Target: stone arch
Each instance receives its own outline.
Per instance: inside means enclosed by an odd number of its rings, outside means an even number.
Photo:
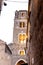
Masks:
[[[19,59],[15,64],[16,65],[20,65],[22,63],[26,63],[28,62],[23,59]]]

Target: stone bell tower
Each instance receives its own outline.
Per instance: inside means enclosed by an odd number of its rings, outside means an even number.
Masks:
[[[25,47],[26,47],[26,42],[27,34],[26,36],[27,32],[27,18],[28,14],[26,10],[19,10],[21,11],[16,11],[15,13],[14,26],[13,38],[13,42],[20,45],[20,46]]]
[[[27,48],[26,46],[27,42],[26,43],[27,37],[27,20],[28,14],[27,10],[18,10],[20,11],[16,11],[15,14],[14,22],[13,35],[13,44],[11,45],[12,47],[12,58],[13,62],[12,60],[12,65],[15,65],[13,64],[18,65],[18,63],[28,63],[29,62],[28,58],[29,59],[27,55],[26,49],[27,51],[26,47]]]

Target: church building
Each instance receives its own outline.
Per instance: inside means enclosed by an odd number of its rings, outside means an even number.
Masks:
[[[14,25],[13,30],[13,43],[11,43],[7,45],[6,42],[5,42],[1,40],[0,41],[0,65],[29,65],[29,59],[30,61],[29,56],[30,58],[29,53],[29,33],[28,33],[30,30],[30,24],[28,22],[28,11],[26,10],[18,10],[20,11],[15,11]],[[29,25],[29,26],[28,27],[28,25]],[[9,36],[9,38],[10,38],[10,37]]]
[[[24,63],[29,63],[29,57],[28,53],[29,49],[29,45],[28,36],[27,27],[28,23],[27,25],[28,19],[27,21],[28,17],[28,13],[27,10],[18,10],[20,11],[16,11],[15,14],[14,22],[13,35],[13,43],[9,44],[9,46],[12,52],[12,65],[20,65]]]

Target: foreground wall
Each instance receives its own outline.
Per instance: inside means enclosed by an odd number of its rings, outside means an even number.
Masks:
[[[4,0],[0,0],[0,12],[1,14],[1,9],[2,1]]]

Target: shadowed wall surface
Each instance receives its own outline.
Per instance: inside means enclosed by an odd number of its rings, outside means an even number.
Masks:
[[[1,13],[1,8],[2,0],[0,0],[0,11]]]

